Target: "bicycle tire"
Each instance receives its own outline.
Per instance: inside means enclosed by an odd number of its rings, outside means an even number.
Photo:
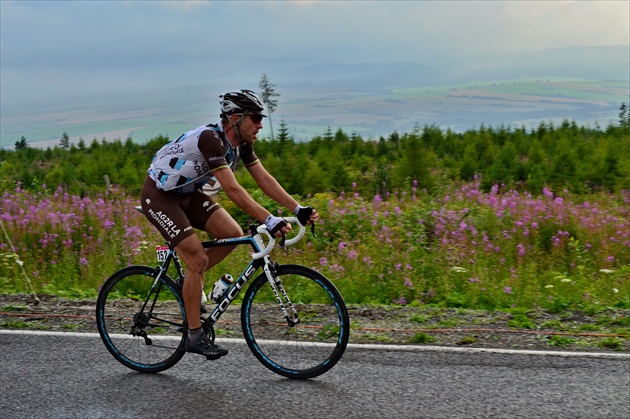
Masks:
[[[107,280],[99,293],[96,311],[97,327],[103,343],[116,360],[129,368],[140,372],[153,373],[163,371],[175,365],[185,354],[184,345],[186,329],[186,319],[183,301],[179,288],[171,278],[163,274],[157,283],[158,269],[145,266],[132,266],[117,271]]]
[[[276,272],[293,306],[296,310],[300,320],[298,324],[290,326],[278,304],[273,291],[264,272],[255,279],[247,290],[242,304],[241,319],[243,333],[248,346],[257,359],[266,367],[277,374],[290,378],[303,379],[316,377],[328,371],[340,360],[347,346],[350,329],[349,317],[345,303],[341,295],[331,281],[316,271],[299,265],[280,265]],[[292,310],[285,305],[288,313]]]

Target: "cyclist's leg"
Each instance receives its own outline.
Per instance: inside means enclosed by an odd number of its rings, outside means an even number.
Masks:
[[[164,238],[168,242],[174,247],[185,238],[194,234],[191,224],[183,208],[188,207],[190,200],[190,196],[185,194],[180,194],[175,192],[159,190],[156,186],[154,181],[147,176],[142,189],[141,198],[141,203],[143,214],[156,228]]]
[[[200,316],[201,297],[203,284],[203,275],[208,264],[208,260],[200,241],[197,235],[190,235],[174,247],[178,255],[184,262],[186,266],[186,275],[182,290],[182,294],[187,315],[188,325],[188,329],[196,329],[201,327]]]
[[[205,227],[206,232],[218,239],[238,237],[243,236],[243,230],[225,209],[219,208],[208,220]],[[206,250],[208,261],[207,271],[208,270],[213,267],[224,259],[237,246],[227,246],[223,247],[219,247]]]
[[[207,258],[199,239],[194,233],[193,227],[184,209],[188,210],[193,202],[191,194],[181,194],[159,190],[155,185],[154,181],[147,177],[142,188],[141,202],[143,213],[169,243],[174,247],[186,266],[187,271],[182,292],[189,328],[200,328],[200,306],[203,274],[207,265]]]
[[[176,250],[180,258],[182,258],[187,267],[186,276],[182,290],[182,294],[187,315],[188,325],[188,338],[185,345],[186,351],[203,355],[210,359],[216,359],[228,354],[228,350],[219,347],[209,340],[205,333],[202,329],[200,308],[203,282],[203,277],[208,261],[207,257],[200,240],[197,235],[193,235],[184,239],[176,246]]]
[[[217,239],[221,239],[239,237],[243,235],[243,230],[225,209],[224,209],[209,196],[197,190],[192,196],[190,204],[187,209],[186,213],[193,227],[205,231],[213,237]],[[228,256],[235,246],[222,246],[205,250],[208,258],[207,271]]]

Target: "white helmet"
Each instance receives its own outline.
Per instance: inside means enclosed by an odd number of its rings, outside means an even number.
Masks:
[[[248,112],[262,115],[263,116],[267,116],[263,113],[264,109],[262,101],[256,93],[250,90],[243,90],[230,92],[220,95],[221,118],[236,113],[241,113]]]

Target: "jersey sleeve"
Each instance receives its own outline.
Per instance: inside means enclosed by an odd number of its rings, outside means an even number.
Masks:
[[[199,137],[198,147],[204,156],[208,164],[210,171],[213,172],[226,168],[230,168],[225,158],[225,146],[216,132],[212,130],[204,130]]]
[[[242,144],[241,147],[241,158],[246,167],[251,166],[259,162],[259,160],[254,151],[253,144]]]

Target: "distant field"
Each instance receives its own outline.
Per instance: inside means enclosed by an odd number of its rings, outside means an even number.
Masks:
[[[459,85],[442,86],[402,89],[393,90],[397,95],[406,97],[425,96],[439,96],[446,95],[458,90],[478,90],[504,94],[519,95],[564,96],[568,98],[583,99],[597,101],[609,101],[620,102],[628,100],[629,88],[629,82],[613,81],[590,81],[570,79],[523,79],[519,80],[510,80],[474,83]]]
[[[290,134],[297,140],[305,140],[324,133],[329,127],[334,131],[341,128],[348,133],[356,133],[367,139],[390,135],[393,131],[406,132],[419,125],[431,124],[463,131],[483,125],[535,126],[544,121],[575,120],[578,124],[603,126],[616,121],[621,102],[630,102],[630,84],[626,81],[600,81],[559,78],[504,80],[441,86],[424,86],[397,89],[377,94],[359,94],[355,92],[329,91],[280,92],[278,107],[272,117],[276,134],[281,120],[285,121]],[[181,96],[168,98],[137,100],[133,103],[113,103],[76,109],[58,109],[30,114],[2,115],[1,147],[10,147],[24,136],[32,146],[47,139],[45,147],[61,138],[64,132],[74,139],[83,138],[88,144],[95,138],[101,140],[113,132],[127,132],[135,141],[142,142],[161,134],[172,137],[204,123],[214,122],[218,116],[217,105],[196,99],[188,104],[184,98],[187,92],[181,92]],[[261,136],[270,136],[270,128],[266,126]]]

